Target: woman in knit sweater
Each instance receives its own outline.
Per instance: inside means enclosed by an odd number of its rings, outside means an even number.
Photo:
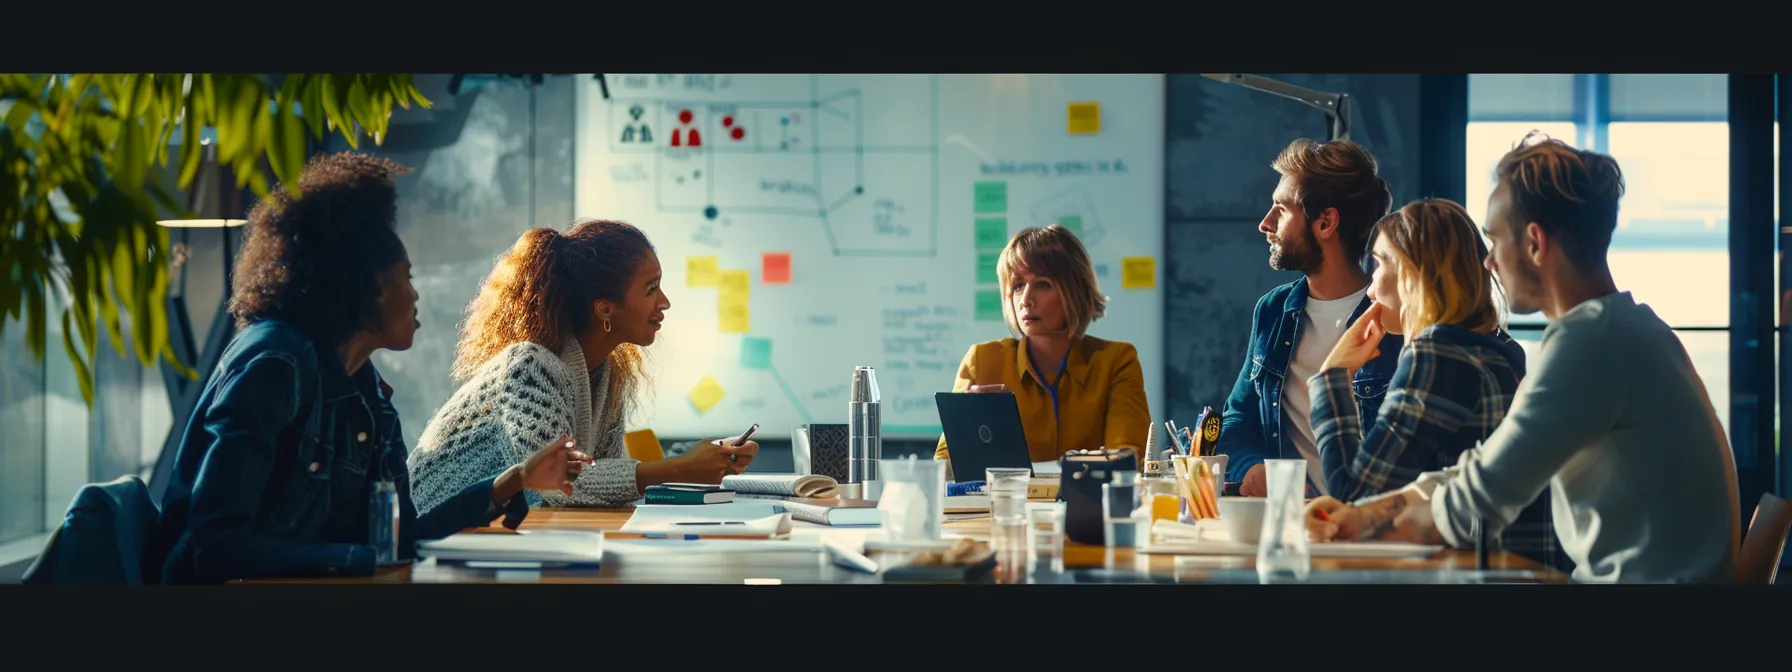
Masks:
[[[621,506],[639,498],[644,487],[665,482],[719,483],[724,475],[744,472],[758,450],[754,441],[735,448],[727,438],[702,442],[685,454],[646,464],[627,457],[624,445],[625,423],[633,396],[642,381],[643,347],[653,343],[670,303],[661,286],[661,265],[649,240],[639,229],[621,222],[586,220],[561,233],[551,228],[531,228],[501,257],[468,310],[453,368],[454,379],[465,381],[429,422],[409,460],[418,508],[426,511],[468,484],[516,462],[531,449],[557,437],[567,437],[595,461],[581,471],[569,495],[557,492],[528,493],[530,506]]]

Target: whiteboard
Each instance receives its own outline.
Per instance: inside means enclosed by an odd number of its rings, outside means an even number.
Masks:
[[[595,77],[579,77],[575,143],[576,217],[624,220],[644,229],[657,249],[671,306],[649,357],[650,388],[630,425],[681,438],[731,436],[758,422],[760,435],[781,439],[803,423],[846,423],[848,386],[854,366],[876,366],[885,437],[932,438],[941,430],[933,393],[951,390],[959,362],[973,343],[1011,336],[1001,317],[993,262],[1010,235],[1026,227],[1060,222],[1078,231],[1095,262],[1109,314],[1091,326],[1090,335],[1133,343],[1139,351],[1151,408],[1163,409],[1163,285],[1165,88],[1163,75],[860,75],[608,74],[606,99]]]

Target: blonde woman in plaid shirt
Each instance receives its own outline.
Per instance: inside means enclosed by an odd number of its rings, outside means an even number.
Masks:
[[[1329,494],[1341,501],[1351,501],[1404,487],[1426,472],[1444,469],[1493,432],[1506,414],[1525,371],[1525,351],[1503,330],[1504,314],[1494,295],[1498,283],[1484,265],[1488,250],[1473,221],[1460,204],[1440,199],[1424,199],[1412,202],[1378,222],[1371,251],[1377,263],[1368,292],[1374,303],[1349,329],[1308,385],[1312,400],[1311,422]],[[1357,368],[1380,353],[1377,347],[1385,333],[1406,336],[1386,397],[1371,427],[1361,426],[1350,382]],[[1501,547],[1562,569],[1571,567],[1559,549],[1546,496],[1538,498],[1500,537]]]

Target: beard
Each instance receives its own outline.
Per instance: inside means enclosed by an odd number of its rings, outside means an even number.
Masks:
[[[1508,265],[1500,264],[1500,283],[1504,291],[1508,312],[1519,315],[1536,313],[1540,310],[1541,302],[1539,295],[1540,275],[1537,269],[1526,266],[1522,263]]]
[[[1320,251],[1307,230],[1292,238],[1279,238],[1277,242],[1271,244],[1269,264],[1272,269],[1279,270],[1306,272],[1318,269],[1322,258]]]

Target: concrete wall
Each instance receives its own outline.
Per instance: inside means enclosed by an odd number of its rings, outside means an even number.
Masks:
[[[1268,246],[1256,227],[1266,213],[1279,176],[1268,166],[1277,153],[1298,137],[1325,140],[1328,128],[1324,114],[1299,102],[1194,75],[1171,75],[1168,81],[1166,250],[1166,409],[1153,409],[1155,415],[1192,423],[1204,404],[1219,410],[1242,368],[1254,304],[1267,290],[1300,277],[1297,273],[1274,271],[1268,265]],[[1321,91],[1349,93],[1355,101],[1351,139],[1366,146],[1375,155],[1393,191],[1395,207],[1419,196],[1419,75],[1275,75],[1276,79]]]

